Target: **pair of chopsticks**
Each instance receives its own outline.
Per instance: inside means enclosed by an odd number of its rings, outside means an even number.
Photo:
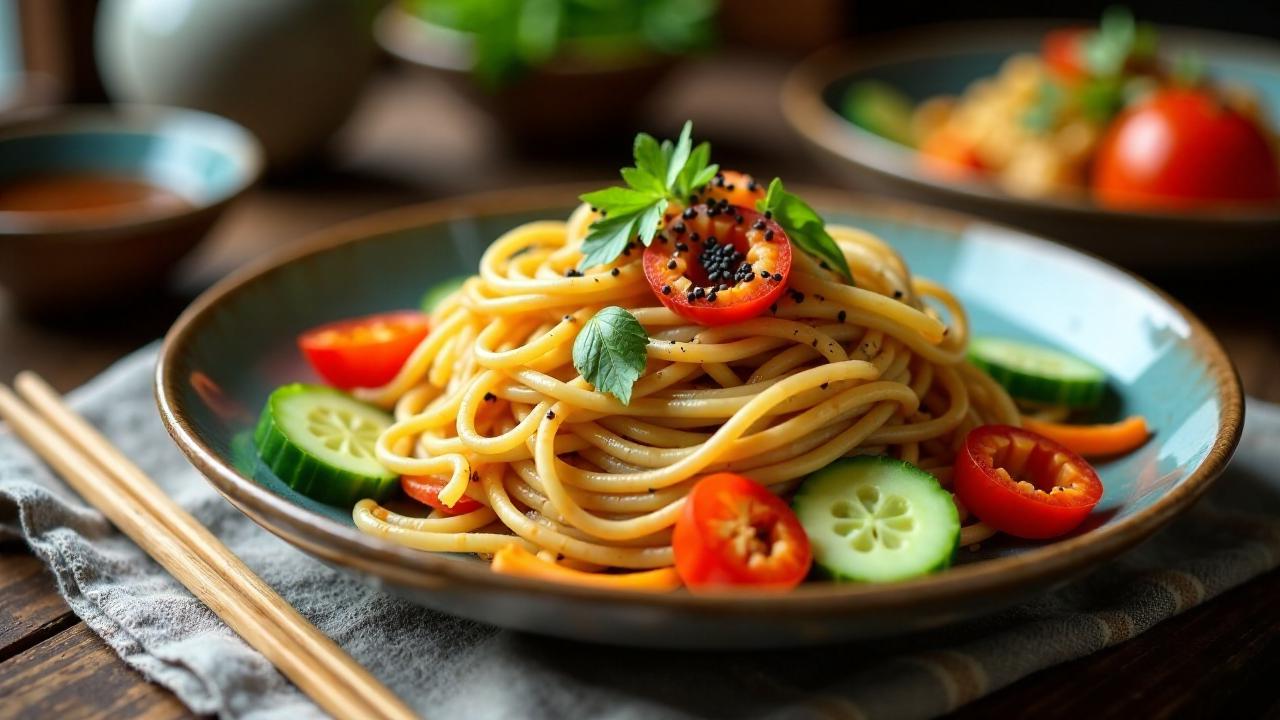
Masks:
[[[14,384],[22,399],[0,383],[0,417],[83,497],[170,573],[329,714],[340,719],[374,718],[406,720],[418,717],[405,704],[290,606],[198,521],[178,505],[92,426],[68,407],[48,384],[30,372],[19,375]]]

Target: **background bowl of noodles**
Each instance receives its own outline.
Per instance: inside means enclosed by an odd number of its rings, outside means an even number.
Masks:
[[[473,272],[487,244],[521,222],[567,218],[582,187],[553,187],[474,196],[406,208],[336,227],[243,270],[210,289],[185,312],[169,333],[157,371],[157,397],[164,422],[182,451],[227,499],[268,530],[321,559],[433,608],[492,624],[549,635],[620,644],[674,647],[781,647],[902,634],[932,628],[998,609],[1086,571],[1144,539],[1189,506],[1221,471],[1239,438],[1243,408],[1239,382],[1218,341],[1185,309],[1136,277],[1065,247],[962,216],[833,192],[803,191],[830,221],[864,227],[897,247],[917,275],[944,283],[966,304],[975,333],[1009,335],[1058,346],[1108,371],[1117,412],[1147,415],[1157,431],[1154,439],[1134,454],[1098,465],[1107,493],[1084,527],[1053,544],[1000,538],[961,552],[955,567],[935,575],[892,584],[805,583],[792,593],[647,594],[568,586],[496,574],[474,556],[421,552],[357,531],[349,509],[322,505],[289,489],[258,461],[250,436],[257,413],[274,386],[315,379],[294,345],[299,331],[336,318],[416,305],[423,289],[446,277]]]
[[[1083,194],[1063,193],[1040,197],[1022,197],[983,177],[931,174],[915,150],[854,125],[839,113],[841,102],[850,87],[865,80],[886,83],[916,102],[943,95],[959,96],[973,81],[994,76],[1011,56],[1037,52],[1044,34],[1055,26],[1036,22],[1005,22],[927,27],[849,46],[827,48],[809,57],[792,72],[784,86],[781,101],[785,117],[815,157],[835,177],[853,187],[978,215],[1076,246],[1126,265],[1147,270],[1166,270],[1279,256],[1280,205],[1180,211],[1120,211],[1101,208]],[[1280,49],[1261,40],[1205,31],[1160,27],[1161,46],[1173,56],[1187,49],[1202,57],[1209,77],[1246,87],[1256,94],[1268,118],[1280,118]]]

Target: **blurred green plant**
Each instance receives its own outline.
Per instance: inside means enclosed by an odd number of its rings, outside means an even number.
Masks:
[[[517,79],[523,74],[560,56],[602,60],[649,52],[680,54],[708,46],[714,38],[713,21],[718,8],[718,0],[403,0],[409,11],[429,22],[474,36],[475,75],[482,84],[493,89]]]

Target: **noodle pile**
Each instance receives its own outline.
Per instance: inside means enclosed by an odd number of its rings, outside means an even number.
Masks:
[[[962,306],[940,285],[910,275],[902,259],[881,240],[854,228],[829,226],[855,275],[853,288],[804,253],[794,253],[789,291],[770,313],[720,328],[695,325],[661,305],[645,280],[638,251],[578,278],[565,275],[580,260],[580,245],[595,214],[583,205],[565,222],[534,222],[512,229],[487,249],[476,275],[434,312],[432,331],[389,385],[357,392],[362,399],[394,409],[395,423],[377,440],[377,458],[392,473],[447,479],[440,498],[450,504],[465,494],[483,505],[468,514],[407,517],[365,499],[352,512],[359,529],[420,550],[490,554],[512,543],[576,569],[654,568],[672,565],[671,530],[694,480],[712,471],[737,471],[784,494],[800,479],[843,455],[888,454],[914,463],[949,486],[954,452],[968,429],[989,423],[1020,424],[1018,411],[1003,389],[964,360],[968,326]],[[627,405],[592,389],[573,367],[570,349],[582,325],[604,306],[626,307],[650,335],[647,366]],[[963,545],[979,542],[994,533],[961,510]]]

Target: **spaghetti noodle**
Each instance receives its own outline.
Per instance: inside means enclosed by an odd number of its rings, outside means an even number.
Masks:
[[[352,517],[361,530],[419,550],[492,554],[511,543],[570,567],[647,569],[672,566],[671,531],[694,481],[709,472],[728,470],[744,474],[783,494],[806,475],[845,455],[888,454],[915,464],[949,487],[955,453],[969,429],[988,424],[1019,425],[1019,411],[1000,385],[964,361],[968,332],[963,306],[939,284],[912,276],[900,256],[879,238],[855,228],[828,226],[855,277],[852,286],[807,253],[796,254],[787,296],[761,317],[715,327],[696,325],[659,303],[646,281],[638,252],[583,274],[573,272],[595,212],[583,204],[564,222],[540,221],[516,227],[491,244],[474,275],[433,313],[433,328],[393,380],[381,388],[357,390],[358,398],[394,410],[395,422],[377,441],[376,458],[394,474],[439,477],[441,500],[451,506],[466,494],[482,507],[461,515],[404,516],[366,498],[355,506]],[[629,405],[594,389],[573,366],[571,349],[582,326],[603,306],[628,308],[648,334],[646,370],[634,385]],[[994,534],[962,509],[961,545],[974,544]]]

